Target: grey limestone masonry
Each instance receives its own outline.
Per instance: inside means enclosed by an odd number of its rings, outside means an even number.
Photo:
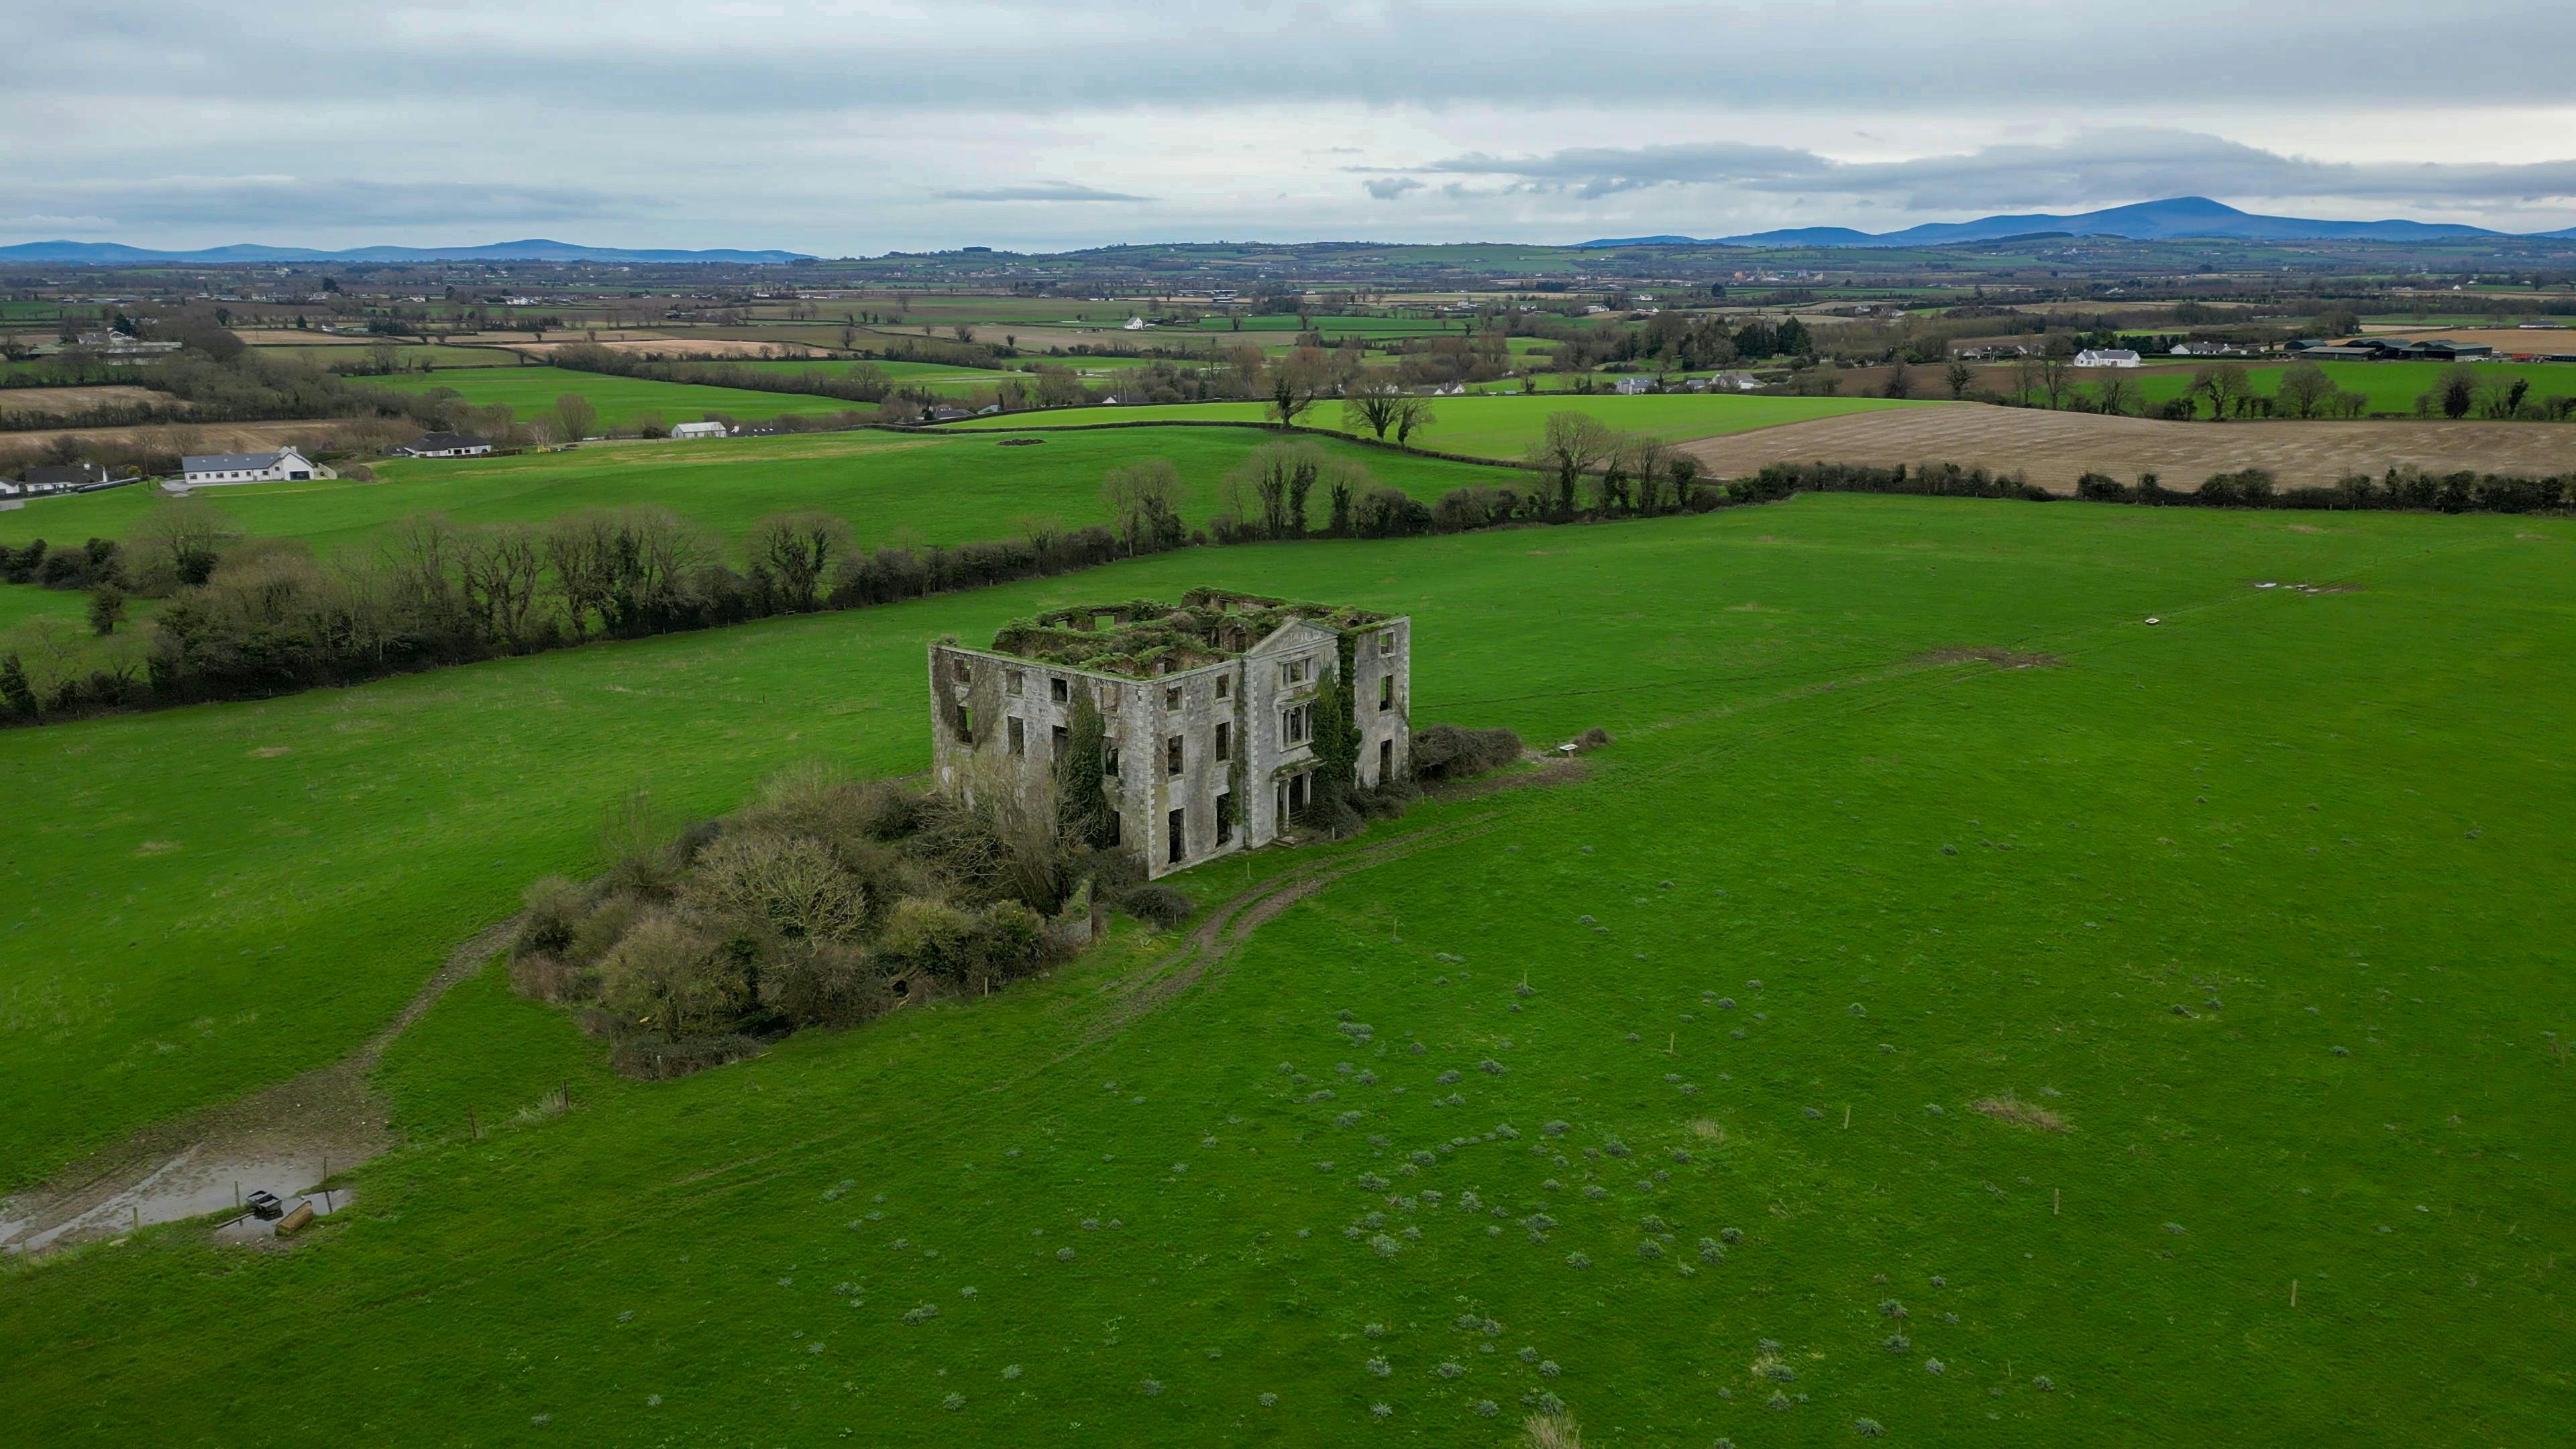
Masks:
[[[1372,786],[1409,773],[1409,618],[1199,588],[1177,605],[1145,601],[1059,611],[1003,630],[989,650],[943,641],[928,648],[935,778],[948,792],[1045,787],[1067,742],[1076,691],[1090,691],[1101,713],[1111,767],[1106,783],[1123,847],[1139,854],[1154,877],[1290,837],[1314,792],[1317,697],[1324,678],[1340,676],[1348,653],[1359,785]]]

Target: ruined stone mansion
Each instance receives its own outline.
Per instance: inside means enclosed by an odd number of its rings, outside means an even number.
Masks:
[[[1106,785],[1120,844],[1137,852],[1156,876],[1280,839],[1315,799],[1319,697],[1324,679],[1346,677],[1357,741],[1355,783],[1368,788],[1409,773],[1409,618],[1201,588],[1189,591],[1178,604],[1144,601],[1062,610],[1004,627],[987,650],[945,641],[929,647],[936,780],[944,790],[964,792],[1014,781],[1030,791],[1047,787],[1068,740],[1077,691],[1091,691],[1104,728]]]

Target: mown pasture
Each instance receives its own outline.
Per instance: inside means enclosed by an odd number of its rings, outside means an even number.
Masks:
[[[1433,401],[1435,421],[1412,436],[1414,446],[1478,457],[1517,460],[1541,439],[1549,415],[1570,410],[1592,414],[1616,430],[1677,441],[1858,412],[1945,404],[1851,397],[1822,398],[1640,394],[1444,397]],[[1053,409],[1034,414],[984,417],[943,425],[948,430],[1018,429],[1116,422],[1169,421],[1262,421],[1267,415],[1266,405],[1247,402]],[[1347,432],[1338,400],[1319,403],[1299,419],[1301,426]]]
[[[787,415],[826,415],[852,411],[873,411],[868,405],[833,398],[647,380],[548,367],[529,367],[443,370],[425,374],[403,374],[367,379],[368,385],[411,391],[451,388],[472,405],[507,404],[522,421],[552,414],[560,396],[578,393],[596,406],[600,427],[627,430],[648,416],[658,417],[665,425],[694,421],[713,413],[755,421]]]
[[[404,516],[437,511],[461,522],[541,521],[586,508],[647,504],[667,507],[730,540],[771,513],[817,508],[846,516],[861,544],[966,542],[1019,536],[1033,518],[1076,527],[1105,520],[1101,483],[1110,469],[1145,458],[1169,459],[1180,472],[1184,520],[1202,528],[1219,505],[1224,474],[1276,436],[1253,428],[1159,428],[1049,434],[1036,446],[1005,446],[989,435],[860,431],[750,438],[618,443],[492,458],[377,461],[377,482],[334,480],[212,488],[200,493],[247,534],[305,539],[321,551],[367,543]],[[0,515],[0,542],[128,537],[160,504],[149,490],[138,488],[46,500]],[[1323,438],[1306,440],[1330,456],[1358,463],[1378,482],[1427,500],[1464,485],[1529,482],[1528,473],[1416,456]]]
[[[328,1058],[385,1019],[442,955],[544,870],[581,867],[601,808],[646,785],[681,819],[729,807],[778,764],[817,755],[875,775],[922,766],[921,644],[1060,603],[1218,583],[1413,613],[1417,719],[1512,724],[1541,744],[1598,723],[1619,736],[1582,782],[1428,806],[1349,845],[1183,876],[1199,896],[1426,828],[1459,833],[1329,884],[1166,1000],[1130,992],[1162,944],[1132,930],[1049,983],[826,1035],[676,1085],[615,1082],[564,1019],[481,978],[448,997],[389,1057],[379,1079],[418,1144],[361,1172],[357,1206],[290,1254],[218,1250],[177,1224],[0,1277],[0,1414],[40,1442],[328,1434],[382,1441],[799,1441],[1494,1444],[1544,1394],[1605,1443],[1842,1444],[1865,1419],[1899,1441],[2047,1446],[2326,1437],[2364,1442],[2545,1442],[2562,1419],[2576,1329],[2555,1283],[2576,1212],[2558,1186],[2569,995],[2552,953],[2575,925],[2549,863],[2571,851],[2556,725],[2576,687],[2566,520],[2237,514],[1835,496],[1652,523],[1170,555],[1042,585],[562,653],[323,694],[0,735],[0,772],[16,811],[0,962],[11,1097],[0,1162],[49,1163],[100,1132]],[[537,1110],[569,1078],[578,1106]]]

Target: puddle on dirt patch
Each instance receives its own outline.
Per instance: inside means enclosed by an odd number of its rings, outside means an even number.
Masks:
[[[254,1191],[269,1191],[293,1204],[322,1179],[325,1164],[319,1152],[250,1157],[210,1152],[193,1145],[164,1162],[135,1184],[58,1223],[34,1231],[34,1218],[10,1220],[19,1203],[0,1204],[0,1251],[34,1253],[60,1242],[92,1239],[155,1224],[176,1221],[234,1209]],[[321,1194],[313,1193],[316,1214],[326,1210]],[[335,1191],[335,1198],[344,1204],[347,1194]]]

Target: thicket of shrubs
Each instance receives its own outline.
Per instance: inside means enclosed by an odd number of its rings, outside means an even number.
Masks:
[[[1498,769],[1519,759],[1524,747],[1519,735],[1506,728],[1475,729],[1449,725],[1435,725],[1414,733],[1410,742],[1411,771],[1417,780],[1433,782],[1456,780]]]
[[[1005,788],[973,791],[974,805],[884,782],[852,783],[810,766],[773,779],[754,804],[730,816],[675,831],[660,825],[640,798],[614,812],[605,831],[607,869],[585,884],[554,876],[532,885],[510,955],[511,979],[521,994],[575,1008],[585,1029],[612,1042],[619,1069],[644,1077],[676,1075],[744,1055],[759,1042],[805,1026],[853,1026],[909,1003],[992,991],[1073,953],[1089,940],[1093,892],[1121,898],[1143,879],[1133,855],[1090,849],[1060,832],[1047,801]],[[1169,903],[1157,897],[1144,905],[1169,922]]]

